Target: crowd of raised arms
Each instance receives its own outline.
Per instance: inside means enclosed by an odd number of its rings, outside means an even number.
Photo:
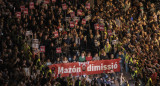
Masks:
[[[150,85],[156,86],[160,85],[160,11],[157,7],[156,3],[152,3],[151,0],[103,0],[102,3],[95,2],[94,5],[90,5],[90,8],[87,7],[88,3],[91,3],[87,0],[0,0],[0,85],[5,86],[54,86],[52,85],[61,86],[110,86],[117,79],[111,74],[99,74],[91,75],[84,77],[71,77],[73,76],[63,77],[59,76],[58,78],[50,77],[54,73],[48,67],[48,65],[56,64],[60,63],[83,62],[89,61],[102,60],[121,59],[120,66],[121,64],[121,72],[123,71],[128,72],[132,75],[132,79],[137,80],[135,79],[141,80],[142,84],[145,85],[152,86]],[[39,46],[45,46],[45,52],[40,52]],[[33,45],[33,39],[38,39],[37,45]],[[34,2],[32,10],[30,7],[30,2]],[[57,48],[61,48],[61,52],[57,53]],[[61,6],[66,4],[66,9]],[[28,72],[24,71],[27,67]],[[20,7],[22,6],[26,7],[24,9]],[[24,12],[24,10],[27,11],[28,13]],[[76,12],[80,10],[80,13]],[[127,80],[125,85],[127,85]],[[103,26],[100,28],[98,27]]]

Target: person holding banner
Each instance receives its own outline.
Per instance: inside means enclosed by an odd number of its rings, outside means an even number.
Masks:
[[[5,86],[33,86],[38,86],[63,85],[67,85],[68,81],[66,77],[63,74],[69,74],[73,73],[73,76],[69,77],[74,80],[74,76],[80,78],[76,84],[76,86],[81,85],[88,85],[87,81],[95,83],[91,85],[104,85],[104,83],[110,86],[113,80],[112,76],[108,76],[108,78],[104,79],[99,75],[105,70],[108,71],[111,67],[116,68],[118,73],[119,67],[122,73],[123,71],[124,73],[123,66],[125,69],[124,77],[131,75],[135,77],[146,86],[148,81],[150,85],[160,86],[159,82],[160,68],[160,52],[160,28],[160,17],[159,4],[154,2],[156,0],[104,0],[96,5],[91,9],[92,1],[84,0],[78,0],[74,1],[66,0],[26,0],[22,0],[19,2],[16,0],[0,0],[0,40],[0,85]],[[63,79],[57,80],[58,75],[57,68],[59,71],[59,73],[63,75]],[[85,55],[78,54],[84,52],[92,52],[85,57]],[[89,80],[84,76],[88,74],[91,76]],[[92,77],[94,76],[93,71],[97,76],[96,78]],[[52,67],[48,69],[48,65],[52,65]],[[71,67],[71,64],[78,65]],[[56,69],[55,65],[62,65],[57,67]],[[28,68],[23,71],[23,67]],[[117,72],[117,77],[120,78],[120,77]],[[83,66],[83,70],[79,69]],[[113,64],[108,64],[113,61]],[[136,80],[134,77],[132,81]],[[82,74],[82,78],[80,75],[77,74]],[[130,81],[127,82],[131,85]],[[33,34],[33,37],[29,37]],[[71,27],[68,25],[71,24]]]
[[[86,61],[92,61],[92,59],[91,52],[88,52],[88,55],[86,57]]]
[[[100,56],[99,58],[98,54],[97,52],[93,58],[94,62],[96,60],[100,60]]]
[[[80,57],[79,58],[79,62],[85,62],[86,60],[85,54],[86,53],[82,52]]]
[[[63,63],[68,63],[68,61],[67,57],[64,57],[63,59]]]
[[[57,58],[57,61],[56,59],[55,64],[58,64],[63,62],[59,59],[61,58]]]
[[[77,61],[77,56],[75,54],[72,59],[72,62],[77,62],[78,60]]]

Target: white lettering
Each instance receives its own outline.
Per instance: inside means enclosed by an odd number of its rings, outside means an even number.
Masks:
[[[58,67],[58,74],[63,73],[63,67]]]
[[[113,63],[111,63],[111,69],[113,69]]]
[[[87,68],[87,71],[91,71],[91,66],[90,64]]]
[[[89,64],[87,67],[87,71],[97,71],[106,70],[117,69],[118,65],[117,66],[117,62],[113,63],[110,64],[112,65],[105,65],[102,63],[98,65],[93,64]],[[58,67],[58,74],[69,73],[78,73],[82,71],[81,67],[77,67],[73,66],[74,67],[70,68]],[[81,63],[80,62],[80,64],[81,64]]]
[[[77,72],[81,72],[81,68],[79,66],[77,69]]]
[[[66,67],[64,70],[64,73],[68,73],[68,69]]]
[[[114,67],[114,69],[117,69],[117,62],[115,62]]]
[[[73,69],[72,67],[72,72],[75,73],[76,71],[75,65]]]
[[[94,66],[94,71],[99,71],[100,70],[100,66]]]
[[[103,64],[101,64],[101,70],[103,70]]]
[[[92,72],[93,70],[94,72],[94,68],[93,67],[94,67],[92,63]]]
[[[104,70],[107,70],[107,66],[106,68],[107,65],[105,65],[103,66]]]
[[[108,69],[110,70],[111,69],[111,65],[108,65]]]
[[[73,68],[68,68],[68,73],[71,73],[71,69]]]

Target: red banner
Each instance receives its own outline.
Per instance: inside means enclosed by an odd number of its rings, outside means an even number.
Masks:
[[[77,15],[80,15],[81,16],[82,14],[82,10],[80,9],[78,10],[77,11]]]
[[[107,30],[108,35],[111,36],[112,36],[112,30]]]
[[[86,19],[82,19],[82,24],[86,24]]]
[[[23,12],[25,8],[25,6],[23,4],[21,7],[20,5],[21,12]]]
[[[62,9],[65,10],[67,9],[67,5],[65,4],[66,3],[62,4]]]
[[[70,14],[72,18],[75,17],[75,12],[71,12]]]
[[[54,34],[54,38],[57,38],[59,36],[58,31],[55,31]]]
[[[120,72],[120,64],[119,66],[120,59],[115,59],[111,60],[101,60],[97,61],[83,62],[68,63],[56,64],[50,65],[49,67],[52,71],[53,73],[54,71],[54,77],[58,77],[58,76],[60,73],[62,77],[65,77],[70,75],[68,74],[72,74],[72,76],[88,75],[97,74],[103,73],[105,70],[105,73],[110,73],[114,71],[115,72]]]
[[[52,0],[52,2],[56,2],[56,0]]]
[[[29,8],[32,9],[34,9],[34,2],[30,2],[29,4]]]
[[[20,19],[21,19],[21,12],[16,12],[16,17]]]
[[[100,31],[104,31],[104,25],[102,24],[100,24],[100,28],[99,26]]]
[[[56,48],[56,53],[62,53],[60,46],[59,48]]]
[[[45,46],[40,46],[40,52],[45,52]]]
[[[49,4],[50,0],[44,0],[45,5],[46,4]]]
[[[75,21],[75,26],[77,26],[78,22],[78,20]]]
[[[99,24],[97,22],[95,25],[94,23],[95,30],[99,30]]]
[[[73,28],[74,28],[74,22],[72,21],[70,21],[70,27]]]
[[[25,8],[24,11],[24,15],[28,15],[28,8]]]
[[[90,3],[86,3],[86,8],[89,9],[90,9]]]

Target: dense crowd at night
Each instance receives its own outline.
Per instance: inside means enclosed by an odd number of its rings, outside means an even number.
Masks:
[[[7,0],[0,0],[0,85],[5,86],[112,86],[117,80],[121,86],[129,86],[128,80],[124,78],[121,81],[120,77],[124,77],[125,73],[131,75],[131,80],[135,80],[135,86],[138,86],[141,81],[141,86],[160,86],[160,9],[158,9],[156,3],[151,2],[151,0],[102,0],[101,4],[94,3],[93,7],[88,0],[21,0],[17,1]],[[85,62],[103,60],[111,60],[114,59],[120,59],[120,72],[105,73],[91,75],[81,76],[74,76],[70,75],[67,77],[63,77],[60,75],[56,78],[52,76],[55,73],[47,66],[54,64],[68,63],[79,62]],[[40,52],[40,46],[45,46],[45,52]],[[29,2],[33,2],[31,7]],[[60,52],[56,51],[59,47]],[[64,4],[66,7],[65,9]]]

